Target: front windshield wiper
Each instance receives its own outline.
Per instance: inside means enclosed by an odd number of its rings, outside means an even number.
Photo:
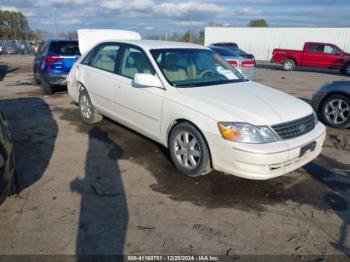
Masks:
[[[174,85],[174,87],[178,88],[195,87],[207,86],[212,85],[216,85],[232,83],[240,82],[243,80],[238,79],[236,80],[222,80],[206,82],[196,83],[191,83],[178,85]]]

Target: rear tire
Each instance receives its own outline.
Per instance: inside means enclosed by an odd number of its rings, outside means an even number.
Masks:
[[[43,78],[41,76],[41,81],[40,79],[42,89],[43,95],[52,95],[53,93],[53,89],[51,85],[47,84]]]
[[[37,85],[41,85],[40,74],[38,68],[35,66],[33,70],[33,72],[34,80]]]
[[[329,126],[336,128],[346,128],[350,126],[350,98],[342,94],[334,94],[326,98],[322,103],[320,110],[322,122]]]
[[[184,174],[190,177],[196,177],[201,176],[207,174],[211,172],[211,162],[209,150],[206,142],[204,138],[200,132],[194,126],[187,122],[183,122],[175,126],[171,131],[168,142],[169,146],[170,155],[173,163],[178,170]]]
[[[82,89],[80,92],[79,99],[79,107],[81,116],[83,121],[88,124],[94,124],[101,121],[104,117],[98,113],[92,103],[88,93],[86,89]]]
[[[283,70],[286,71],[293,71],[295,68],[296,64],[294,60],[292,59],[286,58],[288,59],[286,59],[282,62]]]
[[[345,75],[350,76],[350,63],[346,64],[342,69],[341,72]]]

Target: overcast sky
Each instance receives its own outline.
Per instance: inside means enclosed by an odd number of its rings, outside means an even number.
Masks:
[[[27,17],[31,28],[53,32],[53,24],[52,13],[55,6],[57,17],[57,27],[59,32],[67,32],[82,28],[111,28],[135,30],[144,35],[164,33],[188,31],[192,13],[193,27],[198,30],[210,22],[238,26],[246,26],[251,19],[264,18],[272,26],[350,26],[350,0],[246,0],[242,1],[234,0],[194,0],[190,1],[180,0],[176,1],[170,0],[89,0],[0,0],[0,9],[22,11]]]

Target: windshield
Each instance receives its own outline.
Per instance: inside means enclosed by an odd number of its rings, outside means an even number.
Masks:
[[[249,81],[244,76],[233,67],[227,63],[218,54],[211,50],[201,49],[160,49],[156,50],[152,50],[151,53],[154,59],[157,63],[163,74],[170,84],[175,87],[194,87],[232,83],[245,81]]]

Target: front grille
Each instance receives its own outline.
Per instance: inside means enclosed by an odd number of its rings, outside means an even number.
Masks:
[[[315,118],[313,114],[310,115],[303,118],[288,122],[272,126],[273,130],[278,134],[281,139],[289,139],[301,136],[311,131],[315,126]]]

